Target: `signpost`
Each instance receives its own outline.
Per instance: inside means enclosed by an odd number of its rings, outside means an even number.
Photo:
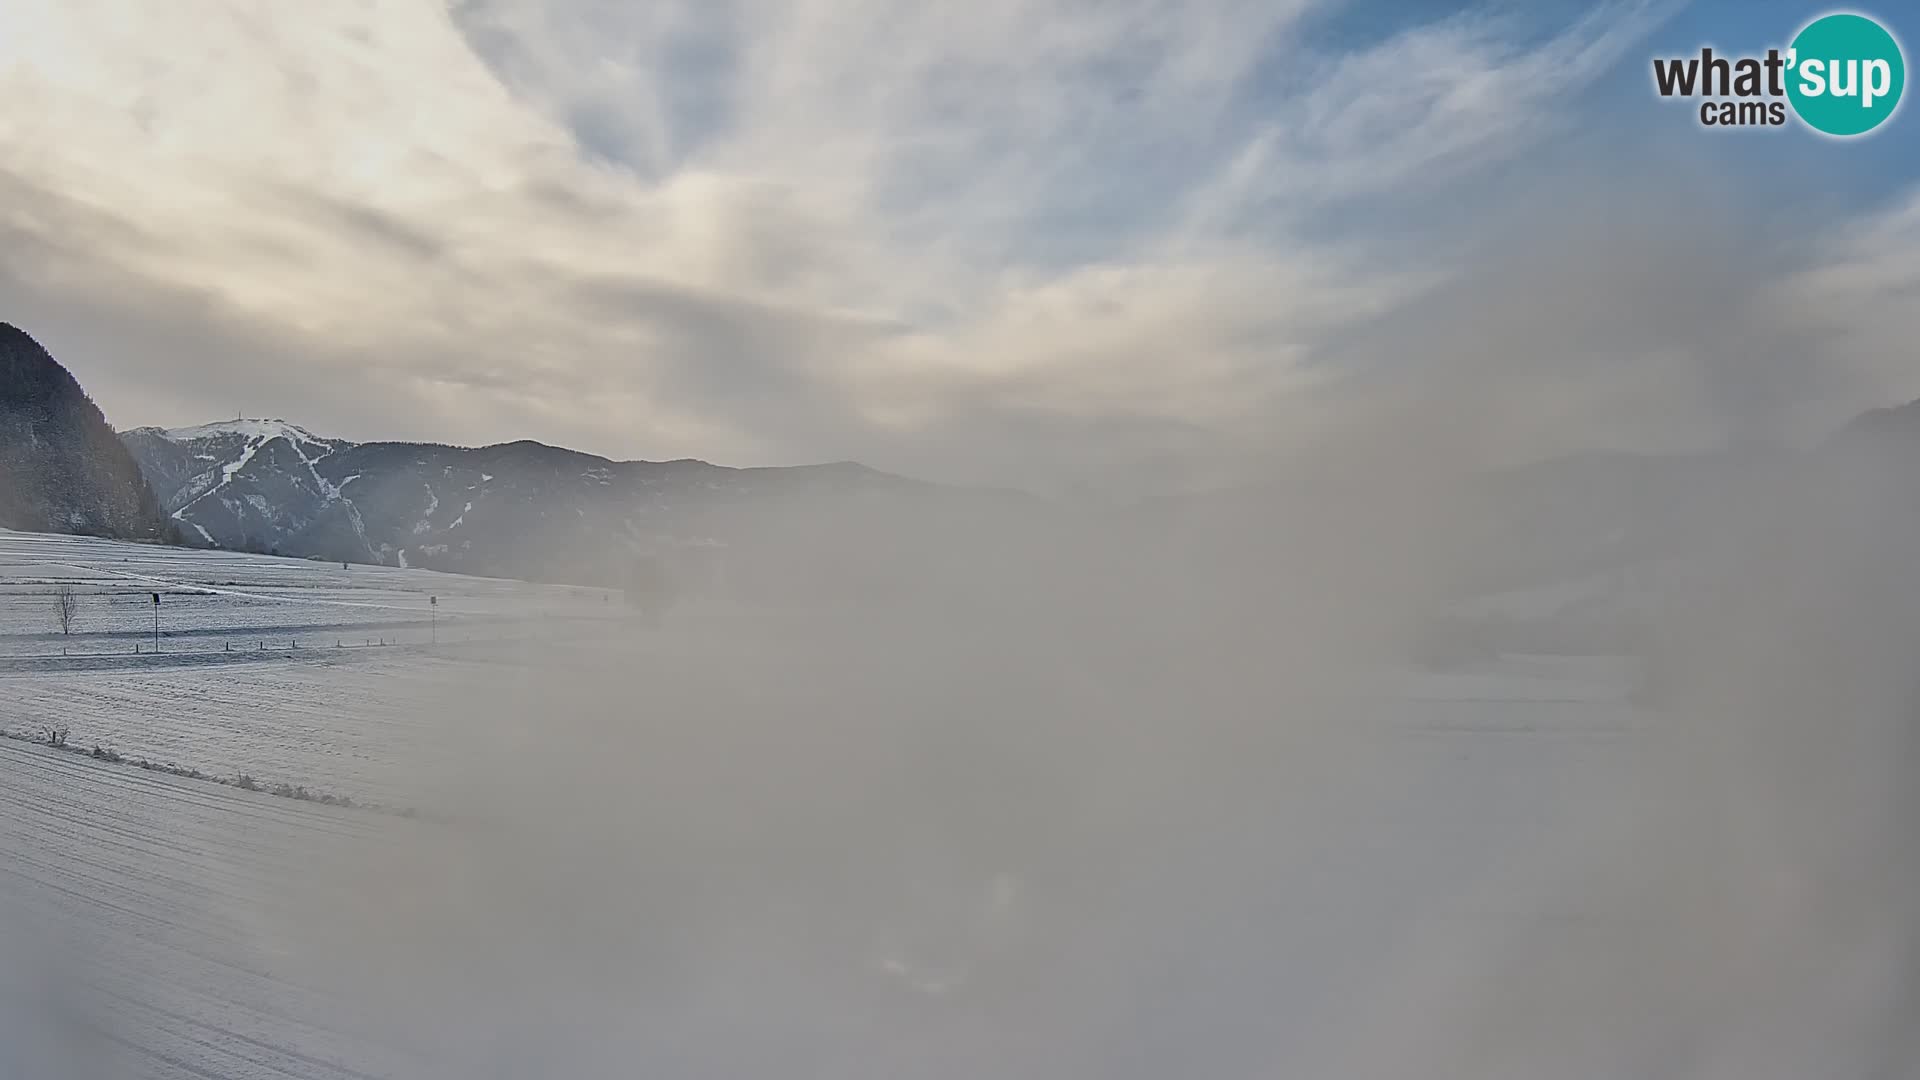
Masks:
[[[159,592],[152,592],[151,596],[154,621],[154,644],[156,653],[160,652],[160,608],[161,600]]]
[[[430,609],[430,643],[437,646],[437,606],[438,602],[437,594],[429,597]]]

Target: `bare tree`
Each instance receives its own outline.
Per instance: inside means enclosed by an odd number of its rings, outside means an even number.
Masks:
[[[60,632],[64,635],[72,635],[79,604],[78,594],[70,587],[62,587],[56,594],[56,608],[57,622]]]

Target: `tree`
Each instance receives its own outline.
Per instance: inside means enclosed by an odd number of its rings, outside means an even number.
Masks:
[[[72,635],[79,604],[78,594],[70,587],[63,587],[55,593],[56,605],[56,616],[58,628],[63,635]]]

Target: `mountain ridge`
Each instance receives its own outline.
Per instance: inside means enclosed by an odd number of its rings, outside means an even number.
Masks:
[[[317,435],[310,429],[281,418],[237,418],[233,420],[174,428],[151,424],[116,430],[123,440],[130,436],[163,437],[177,442],[226,434],[292,435],[313,443],[349,443],[355,446],[412,446],[461,451],[484,451],[523,447],[592,459],[612,465],[633,466],[698,466],[734,472],[841,469],[863,472],[930,486],[949,486],[880,470],[851,458],[783,465],[740,466],[722,464],[695,457],[662,459],[616,458],[529,438],[478,444],[445,443],[427,440],[380,439],[360,441]]]
[[[131,539],[170,540],[170,530],[143,472],[77,379],[24,329],[0,321],[0,526]]]
[[[618,582],[636,558],[659,558],[675,564],[680,576],[698,581],[718,576],[719,551],[731,565],[779,563],[774,546],[849,544],[863,528],[885,529],[938,503],[966,503],[980,496],[1013,500],[1017,493],[949,487],[890,474],[850,460],[790,466],[728,467],[693,458],[623,461],[525,439],[474,447],[403,441],[356,442],[323,436],[284,419],[239,419],[179,428],[137,427],[119,433],[188,545],[597,585]]]

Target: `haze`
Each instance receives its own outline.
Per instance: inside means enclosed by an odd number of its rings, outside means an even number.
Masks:
[[[1903,125],[1855,144],[1784,131],[1709,135],[1647,89],[1646,57],[1782,38],[1809,12],[1730,4],[1448,5],[1022,0],[919,7],[840,0],[629,5],[524,0],[327,4],[256,13],[213,1],[14,0],[0,26],[0,316],[33,330],[121,428],[273,414],[331,436],[479,444],[527,437],[615,457],[779,464],[847,459],[937,482],[1019,489],[910,502],[777,500],[751,510],[787,584],[781,599],[693,589],[655,624],[589,595],[501,592],[424,574],[193,551],[148,556],[0,533],[8,604],[79,574],[105,593],[144,578],[230,593],[348,655],[351,636],[296,589],[443,595],[477,635],[263,676],[243,710],[116,674],[120,718],[75,715],[73,741],[143,751],[184,716],[209,774],[249,770],[257,714],[313,769],[420,811],[412,817],[257,798],[263,824],[200,821],[232,851],[47,831],[59,784],[15,797],[0,874],[0,1075],[739,1077],[1624,1077],[1887,1080],[1920,1072],[1920,854],[1915,854],[1920,424],[1860,436],[1853,417],[1919,396],[1920,178]],[[26,662],[0,673],[12,730],[84,694]],[[158,1051],[133,1034],[203,1010],[229,1000],[232,1041]],[[338,690],[342,702],[409,702],[380,746],[357,717],[274,712]],[[326,1029],[324,1051],[274,1032],[296,1020]],[[271,1003],[246,1002],[227,979],[270,978]],[[37,746],[29,763],[121,768]]]

